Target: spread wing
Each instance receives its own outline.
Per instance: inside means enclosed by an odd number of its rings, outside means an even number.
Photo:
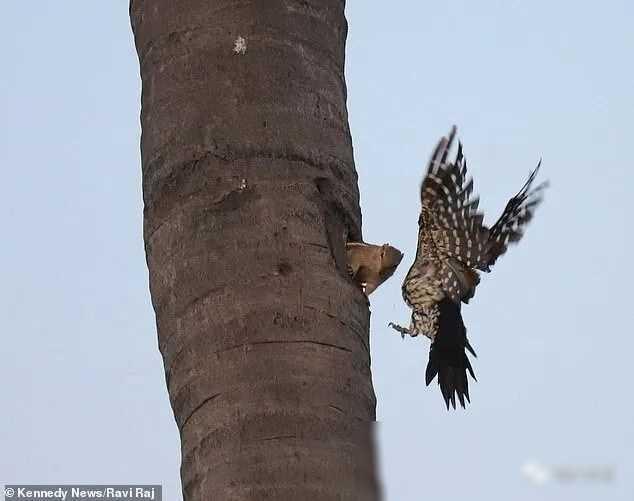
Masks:
[[[448,156],[456,134],[455,125],[447,137],[441,138],[430,160],[426,174],[421,186],[421,198],[422,208],[419,223],[422,233],[430,237],[442,263],[441,276],[445,293],[455,301],[468,300],[473,294],[479,279],[477,272],[472,269],[485,269],[489,252],[489,231],[483,224],[483,215],[478,210],[479,198],[473,195],[473,180],[467,176],[467,166],[460,142],[455,160],[450,163]]]
[[[491,266],[496,262],[497,258],[506,252],[508,244],[518,242],[523,236],[527,223],[532,219],[535,209],[541,202],[543,198],[543,193],[549,182],[543,182],[532,189],[532,185],[539,170],[541,165],[541,159],[537,166],[531,173],[527,181],[518,193],[509,200],[501,216],[491,228],[490,233],[491,248],[487,265]]]

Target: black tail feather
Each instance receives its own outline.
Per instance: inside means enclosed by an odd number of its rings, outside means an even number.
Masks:
[[[426,382],[428,386],[437,374],[442,395],[448,409],[450,404],[456,409],[456,395],[461,406],[465,408],[465,401],[470,402],[467,373],[476,381],[474,372],[466,353],[467,349],[475,358],[476,354],[466,336],[466,329],[462,320],[460,304],[444,298],[439,304],[439,323],[438,330],[430,349],[429,360],[426,371]]]

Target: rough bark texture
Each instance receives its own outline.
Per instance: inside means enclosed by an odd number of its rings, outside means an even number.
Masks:
[[[343,71],[346,25],[343,0],[132,0],[130,10],[142,77],[142,150],[145,242],[151,291],[170,399],[182,439],[182,478],[185,500],[378,500],[370,425],[375,417],[375,397],[371,381],[369,346],[369,313],[365,297],[346,275],[345,240],[361,240],[361,219],[346,108],[346,90]]]

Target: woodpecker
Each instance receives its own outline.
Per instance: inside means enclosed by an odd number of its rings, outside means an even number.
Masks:
[[[475,380],[475,375],[466,352],[477,356],[468,340],[461,313],[461,303],[469,303],[480,280],[479,271],[488,272],[499,257],[506,252],[509,243],[518,242],[541,200],[547,183],[532,186],[541,164],[541,160],[519,192],[509,200],[499,219],[489,228],[483,224],[483,214],[478,211],[479,198],[473,195],[473,180],[467,177],[467,164],[460,141],[454,162],[447,160],[456,135],[455,125],[448,135],[440,139],[431,157],[420,190],[422,208],[419,218],[418,242],[415,259],[404,280],[402,287],[403,299],[412,310],[410,328],[390,323],[403,337],[423,335],[431,339],[431,345],[425,379],[428,386],[437,375],[442,395],[448,410],[450,404],[456,409],[456,395],[461,406],[465,408],[465,401],[470,402],[467,373]]]

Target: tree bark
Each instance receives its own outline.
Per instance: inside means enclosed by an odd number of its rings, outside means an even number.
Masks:
[[[185,500],[377,500],[379,496],[370,423],[375,420],[375,397],[371,381],[369,343],[369,312],[365,296],[346,276],[345,241],[362,241],[358,188],[347,118],[344,55],[347,27],[342,0],[132,0],[130,10],[142,81],[142,155],[145,244],[151,291],[169,395],[182,440],[181,475]]]

